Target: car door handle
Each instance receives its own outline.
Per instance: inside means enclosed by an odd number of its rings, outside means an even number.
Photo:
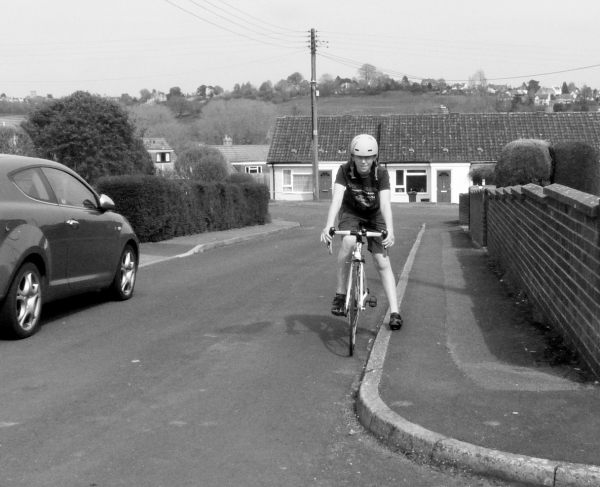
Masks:
[[[72,227],[76,228],[79,226],[79,222],[77,220],[73,219],[68,219],[66,222],[66,224]]]

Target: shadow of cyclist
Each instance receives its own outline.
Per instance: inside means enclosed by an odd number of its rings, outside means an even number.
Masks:
[[[348,356],[348,322],[343,318],[338,318],[333,316],[319,315],[291,315],[286,317],[286,330],[288,334],[298,334],[307,331],[317,334],[327,349],[332,353],[339,356]],[[361,348],[366,349],[366,343],[376,335],[375,330],[361,328],[360,323],[357,332],[357,348]]]

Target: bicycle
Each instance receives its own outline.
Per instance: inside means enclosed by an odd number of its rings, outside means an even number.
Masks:
[[[335,235],[340,235],[344,236],[348,235],[357,237],[352,251],[349,265],[348,280],[346,290],[346,296],[344,310],[344,315],[348,318],[349,330],[349,356],[353,355],[355,346],[357,326],[360,312],[365,310],[367,305],[370,307],[377,307],[377,298],[373,296],[369,297],[369,290],[367,286],[367,279],[364,267],[365,260],[362,252],[366,237],[378,237],[386,239],[387,231],[367,231],[364,227],[357,230],[338,230],[331,226],[329,233],[332,237]],[[329,244],[329,252],[332,253],[332,244]]]

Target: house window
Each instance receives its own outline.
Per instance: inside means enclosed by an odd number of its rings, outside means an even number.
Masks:
[[[406,170],[406,188],[408,188],[408,191],[427,192],[427,173],[425,169],[421,170]]]
[[[395,192],[398,193],[404,193],[406,190],[404,175],[405,171],[403,170],[396,170],[395,185]]]
[[[156,153],[156,161],[157,163],[161,163],[170,162],[170,153],[168,152],[160,152]]]
[[[261,174],[262,172],[262,167],[260,166],[246,166],[245,168],[245,172],[248,174]]]
[[[308,172],[298,172],[291,169],[283,169],[283,192],[307,193],[311,193],[313,185],[312,177],[312,173]]]

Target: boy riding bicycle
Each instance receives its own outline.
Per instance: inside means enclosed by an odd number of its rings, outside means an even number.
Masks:
[[[371,253],[390,307],[390,316],[389,327],[393,330],[399,330],[403,323],[398,307],[395,278],[386,249],[394,245],[394,238],[389,177],[388,171],[378,166],[378,144],[375,138],[367,134],[359,134],[350,143],[350,160],[339,168],[335,181],[332,201],[328,212],[327,221],[320,238],[323,243],[331,244],[332,238],[329,231],[338,216],[338,229],[343,230],[358,230],[362,224],[366,229],[376,231],[387,230],[387,235],[384,239],[368,237],[368,248]],[[355,241],[354,236],[344,236],[337,258],[337,287],[331,310],[334,315],[344,315],[344,310],[348,268],[347,264]]]

